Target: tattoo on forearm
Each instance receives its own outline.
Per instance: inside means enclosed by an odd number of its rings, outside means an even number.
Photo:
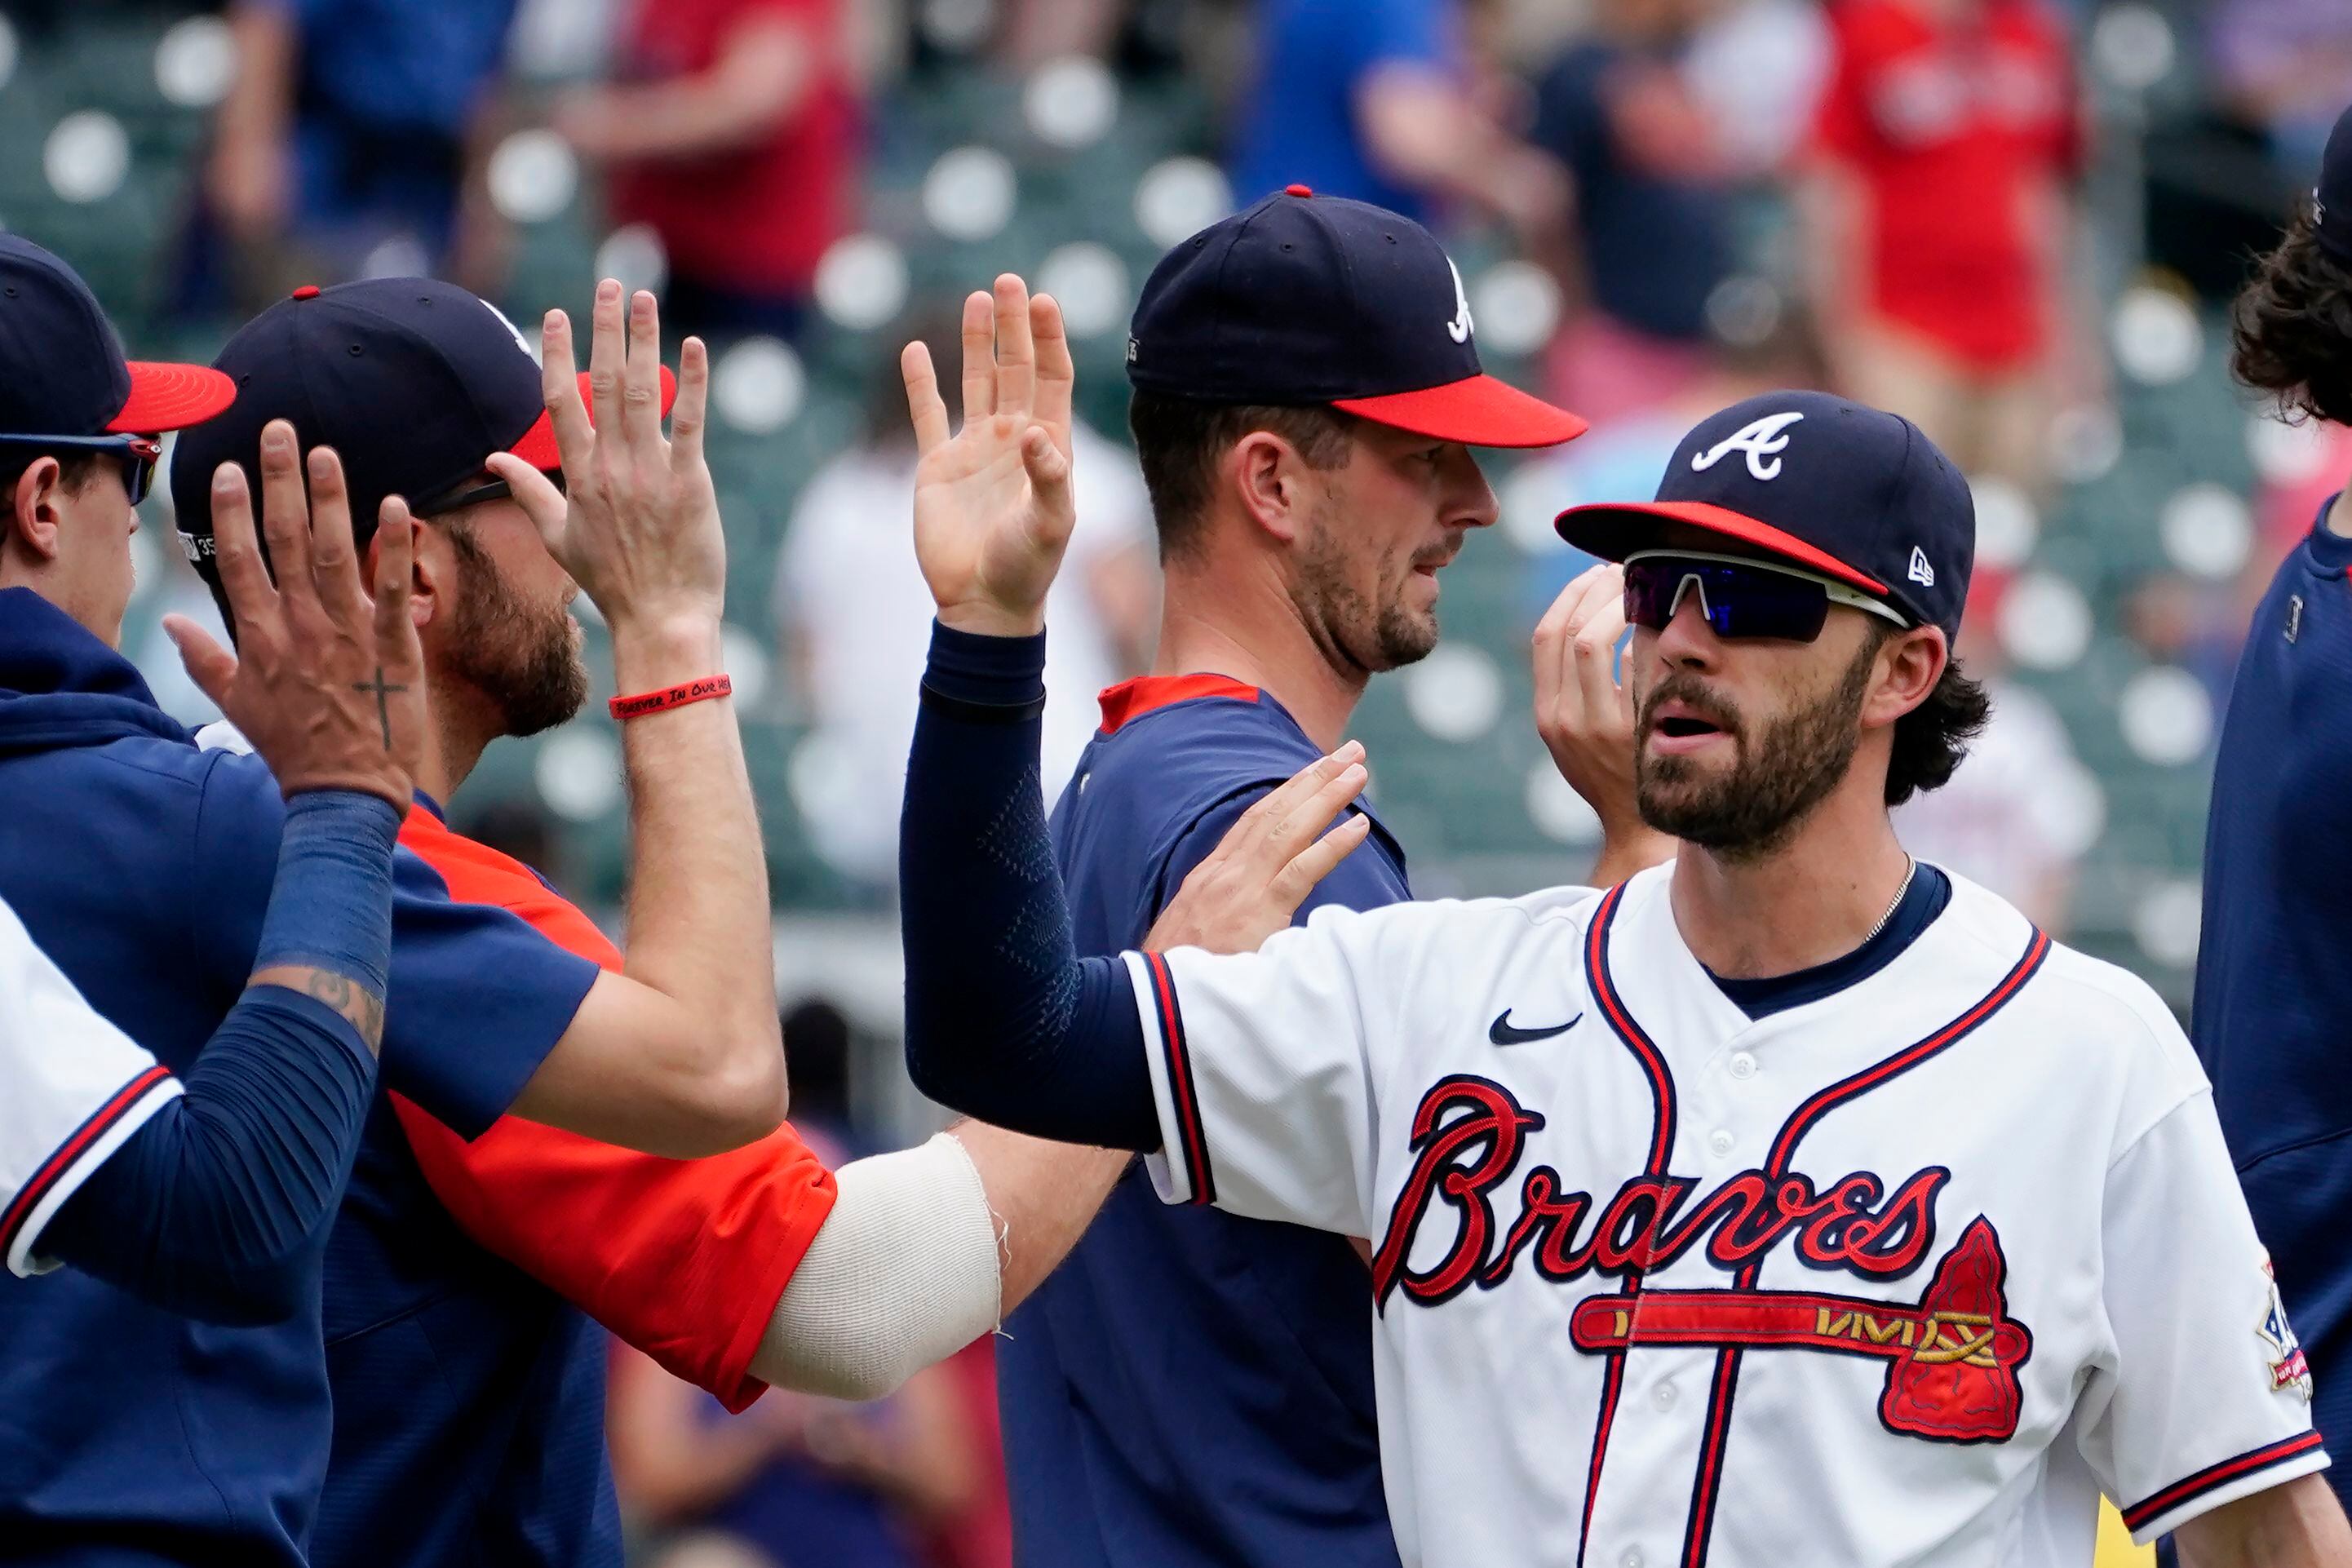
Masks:
[[[377,701],[383,744],[387,752],[393,748],[389,723],[388,699],[390,694],[404,692],[408,689],[404,685],[385,683],[383,669],[379,665],[373,681],[356,683],[352,689],[356,691],[373,694]]]
[[[352,1024],[373,1053],[380,1047],[384,1013],[383,999],[350,977],[335,972],[302,965],[280,965],[255,973],[248,981],[248,985],[275,984],[303,994],[335,1010]]]

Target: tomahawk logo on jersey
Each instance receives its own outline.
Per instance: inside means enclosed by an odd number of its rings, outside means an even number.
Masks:
[[[2143,1542],[2210,1508],[2327,1464],[2290,1360],[2292,1343],[2194,1057],[2159,999],[2128,974],[2052,943],[2000,900],[1954,877],[1950,906],[1887,966],[1836,994],[1752,1020],[1727,998],[1679,938],[1662,867],[1613,889],[1322,914],[1249,956],[1132,955],[1166,1143],[1153,1168],[1164,1196],[1371,1237],[1382,1458],[1402,1554],[1425,1564],[1746,1565],[2089,1562],[2102,1491]]]
[[[58,966],[37,946],[15,911],[0,900],[0,1255],[12,1273],[26,1277],[56,1267],[37,1255],[39,1234],[83,1180],[183,1089],[179,1080],[121,1030],[93,1010]]]

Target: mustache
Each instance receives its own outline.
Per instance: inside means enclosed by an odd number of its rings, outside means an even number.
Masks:
[[[1677,700],[1697,716],[1728,734],[1738,735],[1742,728],[1738,709],[1711,691],[1696,677],[1680,671],[1664,678],[1643,694],[1637,713],[1636,736],[1649,731],[1657,709],[1667,701]]]

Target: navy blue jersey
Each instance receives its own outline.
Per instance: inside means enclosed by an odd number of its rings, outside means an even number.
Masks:
[[[0,896],[98,1011],[175,1071],[184,1071],[246,985],[273,882],[284,809],[277,784],[258,759],[198,750],[192,736],[158,710],[132,666],[29,590],[0,592]],[[64,1563],[300,1564],[329,1458],[331,1403],[318,1292],[290,1321],[260,1329],[196,1324],[68,1268],[32,1279],[0,1275],[0,1556]],[[380,1080],[470,1136],[501,1115],[567,1026],[598,972],[502,910],[452,901],[439,874],[407,852],[396,857],[394,939]]]
[[[1398,1561],[1382,1492],[1374,1412],[1368,1268],[1347,1240],[1325,1233],[1160,1204],[1139,1166],[1129,1172],[1071,1256],[1009,1320],[999,1350],[1001,1404],[1017,1562],[1024,1568],[1107,1568],[1112,1564],[1213,1568],[1394,1568]],[[1248,806],[1322,753],[1272,696],[1219,676],[1132,680],[1104,694],[1105,726],[1087,749],[1051,824],[1081,955],[1139,947],[1160,910]],[[1298,918],[1325,902],[1367,909],[1410,900],[1402,849],[1375,816],[1371,837],[1318,888]]]
[[[2202,934],[2190,1034],[2213,1085],[2218,1111],[2251,1208],[2312,1371],[2315,1425],[2328,1434],[2352,1433],[2352,1081],[2345,1065],[2352,1025],[2352,835],[2344,830],[2347,784],[2352,777],[2352,541],[2326,531],[2325,507],[2319,523],[2280,568],[2254,616],[2235,679],[2218,754],[2205,857]],[[2352,1502],[2352,1475],[2330,1470],[2329,1480]]]

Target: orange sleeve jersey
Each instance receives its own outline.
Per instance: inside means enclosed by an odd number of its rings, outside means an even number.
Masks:
[[[481,1246],[509,1260],[675,1373],[740,1411],[765,1390],[748,1367],[779,1298],[835,1200],[834,1176],[788,1124],[745,1148],[698,1161],[675,1161],[635,1152],[509,1115],[470,1143],[410,1102],[394,1095],[394,1109],[426,1181],[458,1225]],[[452,832],[426,810],[411,812],[401,842],[440,871],[454,900],[499,904],[560,945],[616,972],[621,953],[590,920],[518,860]]]

